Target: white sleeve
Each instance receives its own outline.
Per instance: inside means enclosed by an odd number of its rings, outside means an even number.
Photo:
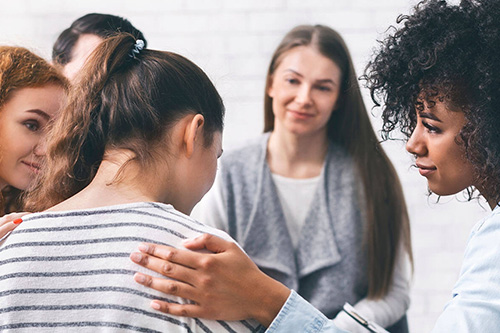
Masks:
[[[395,323],[405,314],[409,307],[410,301],[410,291],[411,269],[409,256],[401,245],[396,258],[394,271],[390,287],[388,292],[382,299],[374,300],[364,298],[354,305],[354,308],[365,318],[373,321],[384,328],[390,326]],[[341,311],[334,320],[335,325],[347,331],[365,333],[366,329],[356,322],[343,311]]]
[[[213,186],[194,208],[191,214],[191,217],[205,224],[224,231],[228,232],[228,219],[222,191],[222,179],[218,172]]]

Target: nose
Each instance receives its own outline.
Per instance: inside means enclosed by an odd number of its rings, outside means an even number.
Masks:
[[[418,126],[415,128],[406,144],[406,150],[410,153],[417,156],[424,156],[427,154],[427,150],[422,130],[421,131],[420,126],[416,125]]]
[[[311,86],[310,88],[308,84],[303,84],[297,92],[295,99],[295,101],[303,106],[307,106],[311,104],[312,103],[311,92]]]
[[[34,146],[33,151],[34,155],[39,156],[41,157],[46,155],[46,150],[47,146],[46,141],[44,138],[41,138],[39,142]]]

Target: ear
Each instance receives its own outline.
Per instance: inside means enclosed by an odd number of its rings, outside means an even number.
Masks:
[[[185,150],[187,158],[190,158],[193,154],[196,148],[196,141],[202,139],[202,135],[204,122],[204,117],[200,114],[196,114],[188,121],[185,128],[184,139],[184,143],[186,150]]]

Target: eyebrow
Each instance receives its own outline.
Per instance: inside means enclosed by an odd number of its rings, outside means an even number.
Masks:
[[[330,79],[321,79],[316,81],[316,82],[321,83],[330,83],[334,85],[336,85],[336,82],[334,80]],[[297,75],[298,76],[303,77],[303,75],[296,71],[292,69],[286,69],[285,72],[288,71],[293,73]]]
[[[430,119],[438,122],[442,122],[436,115],[430,112],[426,112],[422,111],[418,113],[419,117],[424,118]]]
[[[25,111],[29,113],[34,113],[46,119],[48,121],[52,117],[43,111],[38,109],[32,109],[30,110]]]

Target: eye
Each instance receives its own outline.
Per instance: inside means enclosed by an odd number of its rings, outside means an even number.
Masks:
[[[330,92],[332,90],[331,87],[327,86],[317,86],[316,89],[320,90],[318,91],[326,92]]]
[[[40,129],[40,125],[38,121],[32,120],[27,120],[29,121],[25,121],[23,124],[27,129],[33,132],[35,132],[39,130]]]
[[[439,128],[432,125],[424,121],[422,121],[422,125],[427,129],[429,133],[434,133],[438,134],[442,132],[441,131]]]
[[[286,78],[285,81],[290,84],[293,85],[298,84],[300,83],[298,79],[294,78]]]

